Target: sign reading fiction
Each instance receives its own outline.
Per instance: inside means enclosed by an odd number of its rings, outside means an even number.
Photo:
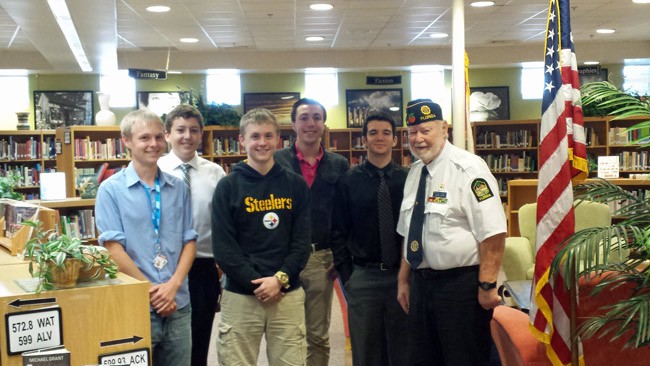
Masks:
[[[366,84],[369,85],[394,85],[401,84],[402,80],[402,79],[401,75],[398,75],[394,76],[367,76],[366,79]]]
[[[105,355],[100,355],[98,361],[99,365],[127,365],[132,366],[136,365],[141,366],[139,365],[149,366],[149,355],[150,351],[148,347],[136,350],[119,352]]]
[[[128,69],[129,76],[135,79],[160,80],[167,80],[167,72],[158,70],[140,69]]]
[[[35,350],[62,345],[62,332],[61,307],[55,307],[15,313],[5,314],[6,334],[8,354],[12,355],[28,351]]]

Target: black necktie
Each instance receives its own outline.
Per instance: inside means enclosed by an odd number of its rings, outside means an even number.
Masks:
[[[407,245],[407,258],[413,271],[419,266],[423,259],[422,236],[424,221],[424,212],[426,197],[426,178],[428,174],[427,167],[428,166],[424,165],[421,172],[416,198],[413,210],[409,229]]]
[[[380,181],[377,193],[378,221],[380,238],[381,256],[382,261],[387,267],[392,268],[397,267],[399,263],[399,252],[396,244],[395,223],[393,219],[392,204],[389,191],[388,186],[384,178],[384,172],[378,169],[377,173]]]

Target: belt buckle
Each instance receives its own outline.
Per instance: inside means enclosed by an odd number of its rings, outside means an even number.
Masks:
[[[383,262],[381,262],[379,268],[380,270],[385,271],[389,269]]]

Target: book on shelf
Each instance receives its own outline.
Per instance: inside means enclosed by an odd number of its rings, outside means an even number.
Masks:
[[[24,352],[22,354],[22,366],[70,366],[70,352],[63,346],[56,346],[58,347],[53,347]]]
[[[97,174],[97,183],[100,183],[108,177],[107,174],[107,172],[109,168],[109,164],[106,162],[100,166],[99,171]]]
[[[93,210],[87,209],[83,209],[74,214],[68,215],[61,215],[60,217],[61,233],[69,236],[73,238],[83,239],[81,240],[96,238],[95,221]]]

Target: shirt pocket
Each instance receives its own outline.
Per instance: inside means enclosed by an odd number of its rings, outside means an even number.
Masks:
[[[403,222],[406,224],[410,223],[415,201],[413,198],[404,198],[401,204],[400,209],[400,215],[404,220]]]
[[[442,232],[444,220],[447,215],[450,207],[446,204],[427,202],[425,205],[425,219],[428,225],[428,233],[435,235],[442,235]]]

